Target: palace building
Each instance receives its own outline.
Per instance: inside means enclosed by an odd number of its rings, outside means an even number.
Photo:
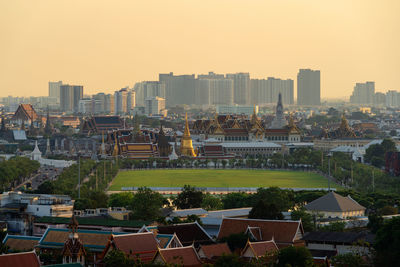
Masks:
[[[276,115],[270,126],[257,117],[255,110],[250,118],[245,116],[227,115],[216,115],[214,119],[202,120],[197,120],[193,123],[192,134],[204,140],[211,138],[213,138],[221,142],[251,142],[264,141],[280,143],[290,143],[301,142],[301,133],[295,124],[292,115],[289,116],[289,122],[286,121],[283,112],[282,98],[280,94],[276,109]]]

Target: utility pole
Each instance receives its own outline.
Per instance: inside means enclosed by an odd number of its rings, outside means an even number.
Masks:
[[[372,183],[373,193],[375,190],[374,177],[374,170],[372,170]]]
[[[328,190],[330,193],[331,189],[330,183],[331,173],[330,169],[331,165],[330,167],[331,158],[332,154],[330,152],[328,155]]]
[[[106,178],[106,163],[104,159],[104,162],[103,175],[103,179],[105,182]]]
[[[78,152],[78,199],[80,199],[80,182],[81,184],[80,179],[80,155]]]
[[[98,171],[96,167],[96,192],[98,189]]]
[[[354,179],[353,181],[353,166],[351,162],[351,182],[353,186]]]

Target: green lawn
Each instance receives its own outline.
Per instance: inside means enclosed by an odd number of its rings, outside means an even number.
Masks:
[[[317,174],[310,172],[259,170],[235,170],[191,169],[173,170],[151,170],[129,171],[121,171],[114,180],[109,190],[112,191],[119,191],[123,187],[137,187],[141,186],[154,187],[180,187],[186,184],[199,187],[269,187],[273,186],[289,188],[324,188],[328,187],[328,183],[327,179]],[[338,185],[332,183],[332,187],[338,188]]]

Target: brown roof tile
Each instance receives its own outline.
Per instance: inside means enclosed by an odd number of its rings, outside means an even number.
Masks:
[[[122,251],[127,255],[131,257],[138,257],[144,262],[150,262],[153,258],[157,251],[158,247],[158,243],[154,236],[153,232],[146,232],[142,233],[138,233],[118,235],[113,235],[111,240],[116,248]]]
[[[174,264],[182,266],[191,266],[193,267],[198,266],[202,266],[202,263],[194,247],[192,246],[186,246],[188,247],[171,248],[163,249],[159,249],[158,253],[160,254],[163,260],[166,264]]]
[[[228,243],[221,243],[217,244],[207,245],[202,245],[199,250],[200,251],[201,250],[204,254],[206,258],[211,260],[211,259],[222,256],[224,254],[231,254],[231,252],[227,244]]]
[[[41,238],[34,238],[30,237],[24,238],[24,236],[14,236],[8,235],[5,239],[5,245],[9,247],[10,250],[17,251],[32,251],[37,244],[38,246],[39,240]]]
[[[176,233],[178,238],[184,246],[193,244],[197,247],[201,245],[214,243],[210,236],[206,233],[204,229],[196,222],[194,223],[186,223],[173,225],[161,226],[157,227],[159,234],[172,234]]]
[[[38,258],[35,252],[31,251],[33,252],[29,252],[17,253],[0,255],[0,266],[9,267],[7,266],[14,267],[40,267],[40,263]]]
[[[278,248],[276,244],[273,240],[269,240],[271,241],[252,242],[248,242],[246,246],[243,251],[244,251],[249,248],[252,249],[252,250],[256,257],[260,257],[264,256],[267,252],[270,253],[272,253],[278,251]]]
[[[331,192],[311,202],[304,207],[308,210],[318,211],[335,212],[339,212],[354,211],[365,210],[365,207],[362,206],[350,197],[344,197],[334,192]]]
[[[299,228],[303,235],[304,231],[300,221],[267,220],[248,219],[230,218],[223,218],[218,235],[218,239],[222,238],[227,237],[232,234],[242,233],[246,232],[248,227],[258,227],[260,228],[262,240],[269,240],[274,239],[276,243],[292,243],[296,238],[296,234]]]

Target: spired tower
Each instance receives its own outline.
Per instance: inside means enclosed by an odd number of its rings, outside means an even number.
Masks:
[[[78,223],[74,215],[73,215],[69,224],[68,227],[70,229],[70,233],[68,238],[64,244],[64,246],[62,252],[63,260],[63,264],[79,263],[85,266],[85,260],[86,252],[84,248],[84,246],[82,242],[79,238],[77,231],[78,227]]]
[[[277,102],[276,110],[276,114],[274,119],[271,124],[270,128],[273,129],[280,129],[284,128],[287,124],[287,122],[284,116],[283,111],[282,98],[281,93],[279,93],[278,104]]]
[[[182,156],[195,157],[196,157],[196,155],[193,148],[191,136],[190,138],[190,132],[187,118],[187,114],[186,112],[185,119],[185,128],[184,133],[181,139],[180,150]]]

